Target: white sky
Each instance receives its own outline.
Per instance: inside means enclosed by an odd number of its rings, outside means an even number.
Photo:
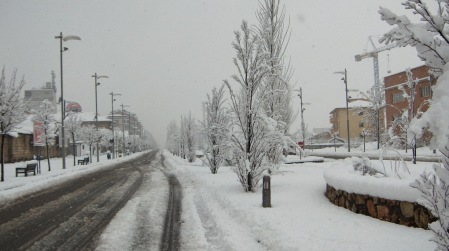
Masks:
[[[202,119],[202,102],[214,86],[218,86],[236,72],[231,60],[235,55],[231,45],[234,38],[233,31],[238,30],[242,19],[254,24],[258,1],[227,0],[191,1],[159,0],[125,1],[94,0],[71,1],[51,0],[32,1],[16,0],[1,0],[0,5],[0,65],[6,67],[8,75],[14,67],[19,69],[19,75],[24,75],[27,82],[26,89],[38,87],[51,80],[51,71],[55,70],[59,93],[59,40],[53,38],[61,32],[66,35],[72,34],[80,36],[83,41],[68,41],[63,45],[70,50],[64,53],[64,98],[81,104],[85,111],[95,111],[94,79],[90,76],[95,73],[108,75],[110,79],[101,79],[98,94],[99,113],[104,116],[111,111],[111,91],[124,94],[113,105],[118,108],[120,104],[127,104],[153,135],[160,145],[165,145],[166,128],[170,120],[177,120],[190,111],[198,119]],[[297,83],[296,88],[303,87],[304,102],[311,102],[304,115],[305,121],[309,128],[329,126],[329,112],[335,108],[345,106],[344,86],[340,76],[332,73],[347,68],[349,88],[365,91],[373,84],[373,70],[371,58],[356,63],[353,56],[366,50],[368,36],[383,34],[391,28],[381,21],[377,12],[379,6],[387,7],[398,13],[406,13],[400,4],[403,0],[360,1],[356,0],[332,1],[310,1],[284,0],[291,23],[292,35],[287,53],[290,57],[295,72],[292,81]],[[402,71],[406,68],[422,65],[413,49],[396,48],[390,51],[390,68],[393,73]],[[381,77],[387,75],[387,52],[383,52],[379,59]],[[295,99],[295,106],[299,107],[299,99]]]

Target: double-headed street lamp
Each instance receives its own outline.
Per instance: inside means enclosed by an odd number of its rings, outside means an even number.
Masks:
[[[112,117],[112,124],[111,122],[112,128],[112,132],[113,136],[112,143],[112,157],[114,160],[115,156],[115,139],[114,122],[114,103],[115,99],[114,96],[120,96],[123,94],[111,92],[110,95],[111,95],[112,111],[111,115]]]
[[[344,71],[333,72],[336,74],[342,74],[345,76],[341,79],[343,80],[345,84],[346,102],[346,111],[347,119],[346,117],[347,123],[347,136],[348,148],[348,152],[350,152],[350,143],[349,120],[349,116],[348,99],[348,95],[347,78],[347,72],[346,67]]]
[[[59,36],[55,36],[55,39],[59,39],[60,41],[60,76],[61,80],[60,83],[61,95],[60,99],[61,107],[61,132],[62,154],[62,165],[64,170],[66,168],[65,155],[65,145],[64,126],[65,109],[64,105],[63,86],[63,52],[68,50],[68,48],[67,47],[63,47],[63,42],[65,42],[71,40],[81,40],[80,36],[72,35],[63,36],[62,32],[61,31]]]
[[[98,110],[97,93],[97,86],[101,84],[96,81],[101,78],[110,78],[106,75],[97,75],[97,73],[91,76],[94,77],[95,81],[95,110],[96,108],[95,117],[96,121],[95,125],[97,133],[98,133]],[[99,145],[98,140],[96,146],[97,158],[97,162],[99,162]]]

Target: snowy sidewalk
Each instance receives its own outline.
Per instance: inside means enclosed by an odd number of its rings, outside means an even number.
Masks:
[[[30,174],[26,177],[21,173],[17,178],[15,175],[15,168],[24,165],[25,162],[10,163],[5,164],[4,171],[5,181],[0,183],[0,204],[7,203],[7,201],[12,200],[21,196],[59,184],[61,182],[94,172],[104,168],[108,168],[116,164],[139,156],[146,152],[142,152],[120,158],[112,159],[108,160],[105,154],[100,156],[100,160],[98,163],[95,156],[92,161],[92,163],[85,165],[73,165],[73,156],[66,156],[66,169],[62,169],[62,158],[51,158],[50,163],[51,171],[48,171],[48,164],[47,159],[41,161],[41,173],[36,175]]]
[[[185,197],[183,204],[183,250],[322,250],[433,250],[434,244],[430,242],[431,232],[427,230],[406,227],[377,220],[366,216],[355,214],[350,211],[331,204],[324,195],[326,185],[323,176],[324,169],[329,168],[340,161],[318,163],[291,164],[282,166],[283,175],[272,175],[272,208],[261,208],[261,188],[255,193],[245,193],[230,167],[221,167],[216,175],[211,174],[207,167],[198,162],[191,164],[175,157],[168,157],[184,187]]]

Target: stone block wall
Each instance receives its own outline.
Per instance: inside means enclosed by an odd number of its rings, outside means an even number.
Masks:
[[[8,135],[5,136],[4,153],[4,159],[5,163],[10,163],[23,161],[32,160],[34,155],[42,155],[46,159],[47,155],[46,147],[33,147],[33,134],[19,134],[18,137],[12,137]],[[49,147],[50,156],[52,157],[61,156],[60,150],[57,146],[53,145]],[[0,145],[1,143],[1,137],[0,139]]]
[[[346,192],[341,190],[338,190],[327,184],[325,195],[333,204],[351,210],[352,212],[369,216],[382,220],[406,226],[428,229],[428,224],[436,220],[429,210],[417,203],[402,201],[391,200],[368,195],[364,195]]]

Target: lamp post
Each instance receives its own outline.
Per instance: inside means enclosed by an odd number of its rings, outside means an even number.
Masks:
[[[96,111],[95,116],[96,121],[95,125],[97,133],[98,133],[98,110],[97,93],[97,86],[101,84],[96,81],[101,78],[110,78],[106,75],[97,75],[97,73],[91,76],[94,77],[95,81],[95,107]],[[97,162],[99,162],[99,143],[97,142],[96,146],[97,158]]]
[[[350,139],[349,120],[349,116],[348,99],[348,95],[347,78],[347,72],[346,67],[344,71],[333,72],[336,74],[342,74],[345,76],[341,79],[343,80],[345,84],[346,102],[346,112],[347,118],[346,116],[347,126],[347,136],[348,148],[348,152],[350,152]]]
[[[82,39],[78,36],[72,35],[63,36],[62,32],[61,31],[59,36],[55,36],[55,39],[59,39],[60,41],[60,76],[61,80],[60,83],[61,95],[60,99],[61,107],[61,133],[62,155],[62,168],[64,169],[66,168],[65,153],[65,144],[64,125],[65,109],[64,105],[63,86],[63,52],[68,50],[68,48],[67,47],[63,47],[63,42],[65,42],[71,40],[80,40]]]
[[[123,94],[111,92],[110,94],[111,96],[112,110],[111,115],[112,113],[112,124],[111,122],[112,128],[112,132],[113,136],[112,143],[112,157],[114,160],[115,156],[115,139],[114,122],[114,100],[115,102],[114,96],[120,96]]]
[[[125,135],[124,124],[125,126],[124,117],[124,109],[125,107],[129,107],[129,105],[125,105],[123,104],[121,105],[122,109],[122,115],[121,113],[122,121],[122,127],[123,141],[123,145],[122,152],[123,156],[124,156],[126,148],[125,143]]]
[[[128,111],[129,121],[129,129],[128,127],[129,131],[128,129],[129,133],[129,137],[131,140],[131,134],[132,136],[131,131],[131,111]],[[129,150],[131,153],[131,148]],[[131,147],[131,144],[130,145]]]
[[[303,97],[302,88],[298,89],[300,90],[294,90],[299,92],[298,96],[300,99],[301,124],[301,131],[303,143],[303,148],[305,149],[306,134],[306,130],[305,125],[304,118],[303,114],[306,109],[302,107],[305,105],[310,105],[310,103],[304,103],[303,101]],[[300,153],[300,157],[301,159],[301,155]]]

